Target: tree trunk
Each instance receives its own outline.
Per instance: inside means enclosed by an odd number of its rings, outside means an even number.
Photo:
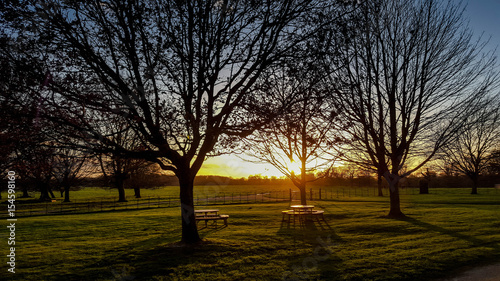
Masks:
[[[119,175],[115,176],[115,182],[116,188],[117,188],[119,193],[119,197],[118,202],[127,202],[124,187],[124,178],[122,175]]]
[[[400,203],[399,190],[398,186],[395,186],[395,188],[390,188],[390,210],[388,216],[388,217],[393,218],[401,218],[406,216],[401,212]]]
[[[69,192],[70,188],[70,185],[69,184],[65,184],[64,188],[64,192],[65,196],[64,202],[70,202]]]
[[[403,218],[406,216],[402,213],[400,205],[399,186],[399,181],[400,179],[398,175],[389,174],[389,175],[385,177],[388,182],[389,186],[390,198],[390,210],[388,216],[390,218]]]
[[[304,185],[299,187],[300,193],[301,205],[307,205],[307,197],[306,186]]]
[[[377,183],[378,195],[379,197],[383,197],[382,182],[382,175],[378,174],[377,179]]]
[[[180,189],[181,212],[182,224],[182,237],[181,242],[190,244],[195,243],[201,241],[198,232],[195,218],[194,207],[193,192],[194,182],[194,178],[190,174],[189,168],[181,171],[177,173]]]
[[[24,188],[23,186],[23,196],[22,194],[21,198],[30,198],[26,185],[25,186]]]
[[[420,194],[429,194],[429,187],[428,189],[429,184],[427,180],[425,179],[421,179],[419,182],[419,186]]]
[[[475,176],[471,177],[471,178],[473,182],[473,185],[471,193],[473,195],[478,194],[478,177]]]
[[[47,201],[51,201],[51,197],[49,195],[48,184],[44,183],[46,182],[39,181],[37,184],[38,188],[39,189],[41,194],[40,195],[39,201],[45,202]]]
[[[55,199],[56,198],[51,188],[50,187],[49,185],[48,190],[48,191],[52,199]]]
[[[134,190],[135,199],[136,198],[141,198],[140,189],[139,187],[135,187]]]

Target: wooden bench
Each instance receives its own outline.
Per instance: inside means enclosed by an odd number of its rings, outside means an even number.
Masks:
[[[324,211],[322,210],[318,210],[303,212],[296,212],[293,210],[284,210],[286,211],[282,211],[282,222],[286,221],[290,223],[291,216],[293,216],[294,223],[295,225],[295,217],[298,216],[299,220],[300,222],[308,216],[311,216],[311,218],[316,218],[317,221],[320,222],[320,219],[326,222],[324,218]],[[285,218],[287,215],[288,219],[286,220]]]
[[[320,219],[326,222],[324,218],[324,211],[322,210],[315,210],[317,211],[313,211],[311,215],[314,217],[316,217],[317,221],[320,222]]]
[[[215,222],[216,224],[217,220],[222,220],[224,221],[224,225],[227,226],[227,221],[229,217],[229,215],[211,215],[207,216],[196,216],[196,222],[204,220],[205,222],[205,226],[207,226],[208,221],[211,220]]]

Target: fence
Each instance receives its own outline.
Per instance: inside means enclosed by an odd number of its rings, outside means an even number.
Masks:
[[[127,202],[118,202],[111,199],[105,199],[98,201],[73,199],[72,202],[65,202],[53,200],[53,202],[37,203],[26,203],[16,202],[16,217],[64,214],[77,214],[97,212],[102,212],[159,208],[180,207],[180,201],[178,196],[168,196],[164,197],[149,197],[137,199],[131,199]],[[288,190],[271,191],[258,193],[247,192],[219,193],[214,196],[194,196],[194,206],[228,205],[233,204],[247,204],[300,201],[300,192],[296,189],[290,189]],[[378,188],[370,187],[340,188],[312,188],[307,191],[307,199],[311,201],[332,200],[345,200],[349,198],[370,197],[378,197]],[[419,194],[418,188],[400,188],[400,194],[406,195]],[[7,218],[7,213],[2,211],[0,218]],[[388,189],[383,189],[384,196],[388,196]],[[499,189],[491,189],[491,192],[500,193]]]

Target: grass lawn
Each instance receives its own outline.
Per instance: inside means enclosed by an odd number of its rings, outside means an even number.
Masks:
[[[229,227],[206,227],[200,222],[200,232],[205,242],[191,247],[182,247],[176,242],[180,240],[180,209],[168,208],[85,214],[20,218],[16,224],[16,274],[8,274],[5,254],[0,279],[7,280],[430,280],[446,276],[462,266],[500,261],[500,194],[493,192],[472,196],[464,192],[442,191],[427,195],[402,195],[403,210],[410,218],[406,220],[395,220],[384,218],[388,211],[388,198],[367,197],[338,201],[312,201],[316,208],[324,210],[328,225],[318,223],[294,228],[281,223],[281,210],[288,209],[288,202],[215,206],[223,214],[230,214]],[[8,232],[2,231],[0,239],[6,241]]]

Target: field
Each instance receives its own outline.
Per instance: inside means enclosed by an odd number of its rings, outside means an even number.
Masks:
[[[8,273],[4,261],[0,279],[19,280],[432,280],[447,276],[464,267],[500,261],[500,193],[493,189],[480,189],[480,195],[471,196],[468,189],[435,189],[428,195],[402,194],[402,206],[408,220],[395,220],[384,218],[388,211],[388,197],[353,196],[308,202],[325,211],[327,223],[317,223],[294,227],[281,222],[281,210],[288,209],[289,201],[223,205],[216,206],[222,213],[230,215],[229,227],[219,226],[199,227],[204,243],[186,248],[177,243],[180,239],[180,210],[176,207],[81,214],[23,217],[16,223],[16,274]],[[102,197],[115,196],[115,191],[101,191],[92,189],[73,192],[74,199],[85,200],[97,195]],[[238,192],[237,188],[210,187],[218,192]],[[165,188],[156,192],[176,192],[174,188]],[[0,239],[6,241],[6,232],[2,232]],[[154,191],[143,191],[143,196],[153,196],[146,193]],[[242,186],[240,190],[256,191]]]

